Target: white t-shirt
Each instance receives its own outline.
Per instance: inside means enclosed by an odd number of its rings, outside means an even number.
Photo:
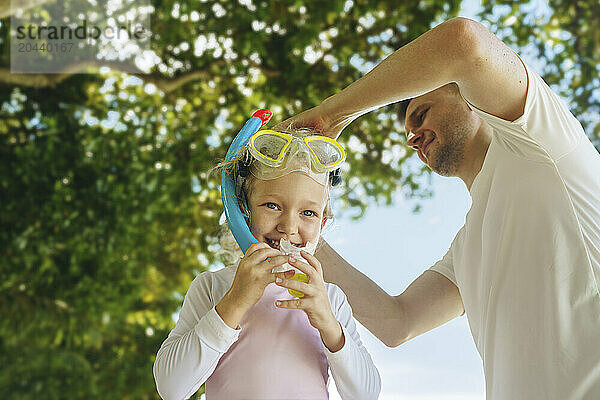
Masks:
[[[338,391],[343,399],[377,399],[381,388],[380,376],[369,354],[361,342],[349,303],[339,287],[325,283],[332,311],[342,327],[346,342],[340,351],[332,353],[323,345],[318,331],[311,326],[304,311],[275,308],[274,301],[294,298],[285,289],[274,284],[268,285],[261,299],[245,313],[238,330],[229,328],[215,311],[215,307],[232,285],[237,265],[214,272],[204,272],[196,277],[188,290],[176,325],[159,349],[154,366],[154,374],[159,394],[166,400],[189,398],[205,382],[207,400],[278,399],[328,399],[328,366],[335,381]]]
[[[526,67],[529,81],[524,114],[512,123],[475,110],[493,129],[493,137],[482,167],[471,188],[472,205],[464,225],[456,236],[447,254],[431,268],[447,277],[459,288],[475,344],[483,360],[488,400],[551,399],[600,399],[600,156],[585,134],[580,124],[538,75]]]

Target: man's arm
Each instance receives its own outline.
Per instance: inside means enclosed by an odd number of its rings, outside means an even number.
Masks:
[[[395,347],[452,319],[463,314],[464,309],[458,289],[452,282],[442,275],[433,271],[426,271],[411,283],[403,293],[397,296],[391,296],[366,276],[346,262],[339,254],[323,241],[315,254],[323,266],[324,276],[325,281],[338,285],[345,293],[352,308],[355,318],[384,343],[390,347]]]
[[[464,18],[455,18],[441,24],[394,52],[367,74],[340,92],[328,98],[318,107],[317,115],[311,115],[306,118],[316,118],[320,115],[327,120],[323,127],[336,135],[356,118],[375,109],[404,99],[418,96],[451,82],[457,83],[463,96],[476,107],[486,112],[507,120],[514,120],[522,115],[527,91],[527,77],[525,69],[518,56],[480,23]]]

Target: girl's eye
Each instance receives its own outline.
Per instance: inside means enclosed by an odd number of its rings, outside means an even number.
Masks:
[[[304,216],[310,217],[317,216],[317,213],[313,211],[309,210],[306,210],[302,212]]]
[[[268,202],[269,203],[265,203],[265,206],[270,209],[276,210],[278,209],[278,205],[276,203]]]

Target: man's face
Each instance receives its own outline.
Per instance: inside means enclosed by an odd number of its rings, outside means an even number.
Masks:
[[[293,172],[276,179],[270,180],[263,180],[257,179],[253,182],[249,197],[250,219],[250,230],[257,240],[265,243],[278,250],[280,239],[284,237],[298,247],[304,247],[308,241],[313,243],[318,240],[321,229],[325,221],[324,211],[328,196],[326,188],[302,172]]]
[[[405,127],[407,134],[407,144],[416,151],[420,159],[434,171],[443,176],[455,176],[464,163],[465,155],[465,149],[476,133],[478,128],[478,120],[456,89],[447,85],[415,98],[410,102],[406,111],[406,118]]]

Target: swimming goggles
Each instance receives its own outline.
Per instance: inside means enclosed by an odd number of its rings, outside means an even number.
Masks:
[[[340,164],[344,161],[346,156],[343,147],[335,140],[326,136],[314,135],[301,137],[292,135],[288,133],[271,130],[260,130],[249,138],[249,151],[257,160],[266,165],[273,168],[281,167],[286,169],[286,165],[292,160],[305,155],[309,156],[311,168],[315,173],[322,173],[332,171],[339,168]]]

